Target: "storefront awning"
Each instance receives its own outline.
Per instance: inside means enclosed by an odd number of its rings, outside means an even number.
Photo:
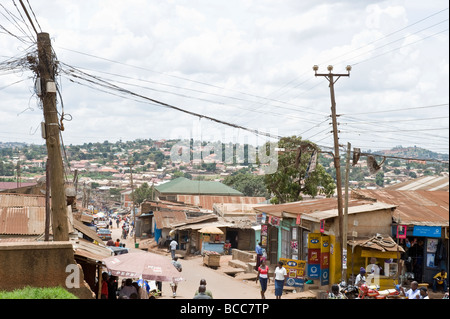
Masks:
[[[405,250],[395,242],[390,236],[377,234],[377,235],[367,239],[350,240],[346,242],[353,247],[359,246],[363,248],[371,249],[382,252],[395,252],[399,251],[401,254]]]

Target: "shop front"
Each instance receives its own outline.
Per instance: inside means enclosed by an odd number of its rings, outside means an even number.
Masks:
[[[362,266],[366,271],[366,284],[370,286],[376,286],[381,290],[390,289],[394,289],[399,280],[398,268],[399,257],[404,253],[403,248],[395,243],[393,238],[388,235],[383,235],[377,234],[368,239],[351,240],[347,242],[351,248],[350,258],[351,260],[347,274],[348,274],[351,283],[354,283],[354,279],[358,274]]]
[[[310,231],[300,225],[297,218],[281,218],[268,215],[265,220],[265,223],[261,225],[261,241],[260,241],[262,248],[266,250],[267,258],[270,264],[276,264],[280,259],[295,260],[306,260],[307,256],[307,235]]]
[[[399,241],[405,252],[401,257],[403,267],[402,274],[403,278],[413,279],[421,283],[427,283],[432,284],[434,276],[443,269],[448,272],[448,227],[416,225],[400,225],[406,229],[404,236],[399,235]],[[393,225],[393,234],[397,235],[397,225]]]

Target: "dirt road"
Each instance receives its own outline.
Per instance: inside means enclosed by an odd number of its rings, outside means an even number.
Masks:
[[[254,280],[250,281],[238,279],[225,274],[222,270],[227,267],[228,260],[231,259],[231,256],[221,256],[221,266],[217,269],[213,269],[203,265],[203,260],[201,256],[195,256],[188,259],[178,259],[183,267],[182,275],[183,281],[178,284],[176,299],[192,299],[199,285],[200,279],[205,279],[207,283],[207,289],[212,292],[214,299],[260,299],[260,286]],[[172,292],[169,282],[163,282],[162,293],[163,291],[162,299],[173,299]],[[125,243],[127,248],[130,248],[130,254],[140,249],[135,249],[134,238],[128,238],[125,240],[121,239],[121,242]],[[112,237],[113,241],[120,237],[121,229],[114,225],[112,232]],[[276,299],[269,285],[269,289],[266,293],[266,298],[271,299]],[[169,253],[165,253],[168,259],[171,258]]]

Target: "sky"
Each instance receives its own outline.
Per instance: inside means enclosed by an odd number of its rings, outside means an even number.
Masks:
[[[333,65],[333,73],[348,75],[346,65],[352,66],[349,76],[341,76],[334,84],[339,141],[340,145],[375,151],[390,149],[396,146],[418,146],[440,153],[449,154],[449,10],[447,0],[391,0],[387,1],[321,0],[126,0],[98,0],[60,1],[29,0],[24,1],[37,32],[49,33],[57,61],[58,113],[64,112],[63,143],[77,145],[92,142],[147,139],[193,138],[197,140],[261,144],[269,139],[263,133],[275,136],[301,136],[328,150],[333,148],[330,89],[327,77],[314,75],[313,66],[319,65],[319,74],[328,74],[327,65]],[[0,142],[22,142],[44,146],[39,124],[44,120],[41,102],[35,91],[35,74],[25,66],[7,63],[36,52],[36,34],[17,0],[0,2]]]

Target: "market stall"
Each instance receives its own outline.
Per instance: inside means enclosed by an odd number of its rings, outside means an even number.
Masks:
[[[204,227],[197,231],[201,234],[201,243],[202,241],[201,250],[202,256],[206,252],[215,252],[219,254],[224,254],[224,244],[225,244],[223,231],[216,227],[208,226],[209,227]]]
[[[352,247],[352,260],[350,270],[348,274],[352,273],[356,276],[359,272],[358,270],[362,265],[366,270],[366,283],[370,286],[377,286],[380,290],[391,289],[398,283],[398,261],[400,254],[404,252],[403,248],[397,244],[390,236],[377,234],[377,235],[367,239],[352,240],[347,243]]]

